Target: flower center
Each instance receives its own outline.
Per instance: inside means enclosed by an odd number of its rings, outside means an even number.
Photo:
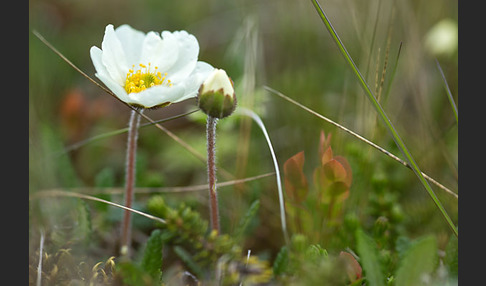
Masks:
[[[156,85],[160,85],[164,84],[170,87],[172,84],[170,80],[166,80],[167,73],[161,74],[161,72],[157,71],[158,67],[154,67],[152,71],[151,65],[149,62],[147,66],[143,64],[139,64],[140,69],[134,71],[134,64],[127,74],[125,83],[124,87],[127,93],[137,93]]]

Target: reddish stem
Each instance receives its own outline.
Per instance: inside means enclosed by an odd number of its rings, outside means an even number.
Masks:
[[[138,132],[140,121],[140,114],[133,110],[132,110],[129,124],[128,137],[126,161],[125,194],[124,201],[124,205],[129,208],[132,208],[132,203],[134,195],[135,173],[136,166],[135,165],[137,144]],[[123,217],[121,235],[121,255],[129,257],[131,244],[131,211],[125,210]],[[144,110],[140,110],[141,113]]]
[[[207,157],[208,179],[209,188],[210,204],[210,214],[211,228],[219,233],[220,232],[219,217],[219,213],[218,200],[216,186],[216,177],[215,154],[215,141],[216,125],[218,119],[208,115],[207,120],[207,151],[208,155]]]

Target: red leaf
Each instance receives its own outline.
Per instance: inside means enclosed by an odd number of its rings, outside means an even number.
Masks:
[[[346,169],[343,166],[340,162],[334,159],[332,159],[323,165],[324,175],[331,181],[335,182],[342,181],[340,182],[345,182],[347,175]]]
[[[328,134],[327,139],[323,130],[321,130],[319,144],[319,157],[322,158],[325,151],[330,147],[331,134],[332,133]]]
[[[303,171],[303,167],[305,159],[304,156],[304,151],[301,151],[287,160],[284,164],[284,183],[287,195],[293,200],[299,203],[303,201],[306,197],[308,192],[308,185],[307,180]]]
[[[337,202],[341,202],[349,196],[349,185],[345,181],[346,177],[347,177],[345,168],[336,160],[333,159],[327,163],[323,166],[316,168],[314,172],[314,183],[321,199],[321,202],[325,203],[329,203],[332,201]]]
[[[333,158],[340,163],[342,165],[346,172],[346,177],[344,181],[348,186],[349,187],[351,186],[352,182],[352,172],[351,167],[348,162],[347,159],[341,156],[337,156]]]
[[[333,159],[333,154],[331,146],[329,146],[326,150],[321,156],[321,166],[323,166],[328,162]]]
[[[347,252],[341,251],[339,257],[344,260],[346,267],[346,271],[349,278],[351,282],[361,278],[362,276],[362,269],[360,265],[356,259],[355,260],[354,256]]]

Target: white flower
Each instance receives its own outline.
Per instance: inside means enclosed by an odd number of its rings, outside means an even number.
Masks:
[[[145,34],[132,28],[128,25],[122,25],[115,29],[110,23],[106,27],[101,49],[95,46],[90,49],[90,55],[96,70],[96,76],[121,100],[131,105],[146,108],[153,108],[163,106],[197,96],[199,87],[206,78],[214,69],[211,65],[198,60],[199,46],[196,38],[185,31],[168,32],[164,30],[161,35],[152,31]]]
[[[451,19],[444,19],[436,24],[429,30],[425,36],[425,48],[434,55],[437,56],[445,55],[448,56],[453,54],[457,50],[458,46],[458,29],[457,22]]]

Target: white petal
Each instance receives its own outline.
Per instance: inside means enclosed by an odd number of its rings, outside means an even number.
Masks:
[[[199,89],[201,85],[215,69],[210,64],[200,61],[198,61],[196,67],[193,72],[184,82],[186,92],[184,96],[178,101],[181,101],[193,97],[197,96]]]
[[[102,50],[95,46],[92,46],[90,50],[90,55],[94,66],[97,73],[108,73],[105,66],[103,65],[101,57],[102,57]]]
[[[177,60],[171,67],[168,71],[167,69],[169,79],[174,82],[182,81],[185,77],[189,76],[196,66],[197,61],[199,52],[199,45],[197,40],[194,36],[190,34],[185,31],[177,31],[172,34],[177,39],[179,54]],[[169,32],[161,32],[164,37]]]
[[[96,76],[119,98],[125,102],[128,98],[124,89],[124,88],[114,81],[110,76],[105,66],[101,63],[102,51],[98,48],[94,46],[90,49],[90,55],[96,70]]]
[[[179,102],[174,100],[176,100],[184,95],[184,87],[181,85],[175,85],[170,87],[164,86],[157,86],[149,88],[139,93],[132,93],[128,95],[130,103],[134,103],[149,108],[166,103],[171,102],[169,103]]]
[[[167,36],[162,39],[157,33],[153,32],[148,32],[143,41],[142,49],[141,54],[140,63],[147,65],[150,62],[153,67],[158,67],[158,71],[164,73],[169,67],[173,65],[178,56],[178,52],[176,39],[171,35]]]
[[[126,56],[126,60],[129,68],[133,65],[137,65],[140,63],[140,59],[142,50],[142,46],[145,36],[143,32],[133,29],[130,25],[125,24],[120,26],[115,29],[116,36],[117,36],[121,44],[123,49]]]
[[[130,98],[129,97],[126,92],[124,88],[114,81],[109,75],[100,73],[96,73],[95,76],[97,76],[120,100],[124,102],[129,103]]]
[[[234,89],[231,81],[227,74],[224,70],[220,69],[215,69],[207,78],[203,83],[203,87],[201,89],[201,93],[203,94],[210,91],[214,92],[214,91],[222,89],[224,94],[231,95],[235,94],[234,93]]]
[[[102,61],[112,79],[119,84],[123,85],[128,71],[128,67],[125,53],[119,40],[113,29],[113,25],[109,24],[106,28],[102,44]]]

